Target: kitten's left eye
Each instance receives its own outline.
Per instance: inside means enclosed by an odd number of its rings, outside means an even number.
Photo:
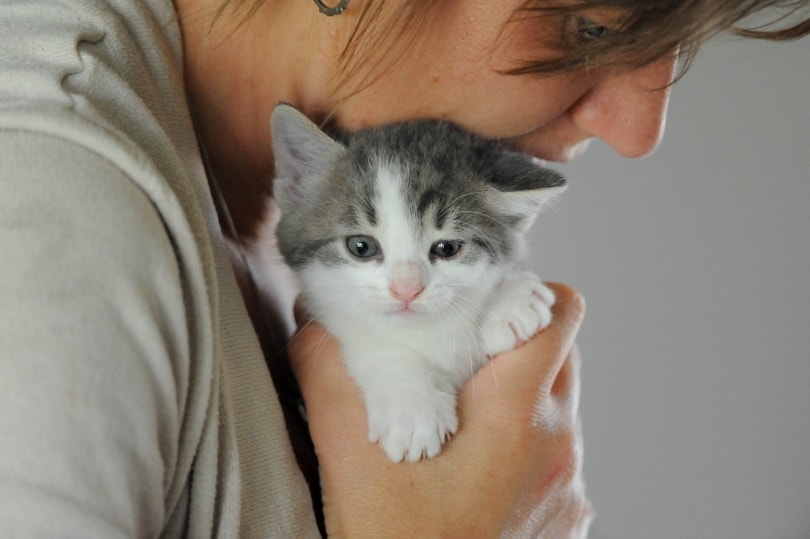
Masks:
[[[370,236],[358,235],[346,238],[346,247],[351,254],[357,258],[362,259],[370,259],[376,257],[381,254],[381,250],[376,240]]]
[[[462,243],[458,241],[444,240],[440,240],[433,244],[430,251],[431,255],[441,258],[451,258],[458,254],[461,248]]]

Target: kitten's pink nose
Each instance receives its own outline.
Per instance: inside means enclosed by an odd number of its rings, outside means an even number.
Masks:
[[[424,285],[420,279],[395,279],[390,286],[390,291],[394,297],[403,302],[404,306],[406,307],[415,300],[424,289]]]

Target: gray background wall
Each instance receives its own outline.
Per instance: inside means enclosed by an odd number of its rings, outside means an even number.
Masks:
[[[534,226],[532,267],[546,279],[566,281],[583,291],[589,308],[579,341],[584,356],[582,405],[586,442],[586,479],[598,514],[590,535],[594,539],[760,539],[810,539],[810,39],[791,44],[764,44],[723,37],[705,48],[690,72],[674,87],[665,142],[653,156],[636,162],[622,159],[597,143],[578,162],[557,167],[570,178],[570,189]]]

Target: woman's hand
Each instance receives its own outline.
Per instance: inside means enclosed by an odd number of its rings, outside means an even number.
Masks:
[[[319,460],[326,526],[331,537],[585,537],[594,513],[585,495],[582,474],[582,442],[578,415],[580,358],[574,342],[584,314],[584,302],[574,290],[561,285],[549,285],[557,296],[551,325],[518,349],[498,355],[465,384],[460,394],[460,429],[435,458],[413,463],[392,463],[378,446],[367,440],[366,411],[359,391],[340,360],[338,343],[316,324],[307,325],[293,340],[288,351],[306,403],[312,437]]]

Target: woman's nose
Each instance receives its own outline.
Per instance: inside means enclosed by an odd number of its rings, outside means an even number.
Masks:
[[[615,71],[607,73],[598,79],[595,85],[575,103],[570,112],[574,122],[591,136],[599,138],[606,142],[620,155],[632,158],[642,157],[652,152],[658,146],[664,131],[668,100],[677,60],[674,55],[631,71]]]

